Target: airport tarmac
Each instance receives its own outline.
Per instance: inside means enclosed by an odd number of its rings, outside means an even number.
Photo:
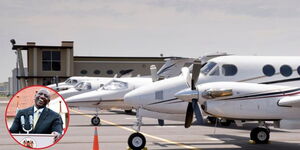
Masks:
[[[271,128],[271,133],[270,144],[261,145],[257,144],[249,144],[249,138],[250,130],[257,124],[253,123],[248,123],[243,127],[236,127],[233,125],[229,127],[220,127],[214,128],[214,125],[200,126],[193,126],[187,129],[183,128],[183,123],[172,121],[165,121],[166,125],[162,127],[158,126],[156,119],[143,118],[144,127],[142,126],[141,130],[146,137],[148,150],[178,150],[199,149],[206,150],[223,149],[221,150],[238,149],[257,150],[262,149],[266,150],[283,149],[293,150],[300,149],[300,130],[289,130],[275,129]],[[133,132],[132,125],[136,120],[134,114],[129,115],[120,110],[115,110],[111,111],[105,111],[101,112],[102,125],[98,126],[99,144],[101,150],[127,150],[127,140],[129,135]],[[90,123],[90,120],[93,115],[89,112],[75,109],[71,111],[70,125],[66,134],[60,142],[49,149],[54,150],[62,149],[65,150],[87,150],[92,149],[93,144],[94,128]],[[0,143],[0,149],[10,150],[25,149],[25,148],[16,144],[7,131],[5,124],[4,114],[8,99],[0,98],[0,113],[3,115],[0,118],[0,132],[1,136]]]

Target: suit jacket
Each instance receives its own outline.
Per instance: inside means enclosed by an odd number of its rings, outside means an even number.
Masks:
[[[62,126],[63,123],[60,115],[52,110],[46,107],[45,107],[40,116],[38,120],[34,129],[30,132],[28,133],[37,134],[50,134],[54,131],[58,132],[58,133],[62,134],[63,127]],[[32,115],[33,117],[34,108],[33,106],[28,108],[20,110],[18,112],[10,129],[10,132],[13,133],[25,133],[25,131],[23,131],[21,123],[21,116],[23,115],[25,119],[25,129],[29,130],[30,129],[29,116]]]

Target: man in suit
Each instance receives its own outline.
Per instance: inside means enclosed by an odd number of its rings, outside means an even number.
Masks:
[[[32,127],[32,130],[28,133],[35,134],[52,134],[56,135],[55,137],[55,141],[59,139],[61,137],[63,128],[62,125],[63,123],[60,115],[52,110],[46,107],[46,106],[50,101],[50,93],[46,88],[42,88],[36,93],[34,98],[35,102],[34,106],[25,109],[19,110],[10,129],[11,134],[12,133],[25,133],[25,132],[22,127],[22,119],[22,115],[25,121],[24,128],[29,131]],[[31,122],[30,124],[30,120],[32,120]]]

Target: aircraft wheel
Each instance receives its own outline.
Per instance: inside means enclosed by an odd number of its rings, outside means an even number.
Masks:
[[[146,140],[144,136],[140,133],[136,132],[136,133],[131,134],[128,139],[128,146],[133,150],[142,150],[144,148],[146,144]]]
[[[98,116],[94,116],[91,120],[92,125],[97,126],[99,125],[101,121],[99,117]]]
[[[255,141],[255,143],[260,144],[267,144],[269,140],[270,134],[269,130],[265,128],[259,127],[254,128],[251,132],[250,135],[251,140]]]

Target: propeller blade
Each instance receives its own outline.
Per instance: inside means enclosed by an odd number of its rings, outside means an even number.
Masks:
[[[197,99],[193,99],[192,102],[193,110],[194,110],[197,121],[197,122],[199,125],[203,125],[204,124],[202,112],[201,111],[198,104],[198,100]]]
[[[184,124],[185,128],[189,128],[191,126],[193,119],[193,111],[194,113],[193,107],[191,102],[189,102],[187,108],[186,116],[185,121],[185,126]]]
[[[191,81],[191,86],[192,90],[195,90],[196,89],[195,84],[197,83],[200,72],[201,66],[202,68],[201,61],[199,60],[195,60],[193,64],[192,76]]]
[[[187,84],[190,88],[191,86],[191,78],[189,68],[185,67],[184,66],[181,70],[183,76],[186,81]]]

